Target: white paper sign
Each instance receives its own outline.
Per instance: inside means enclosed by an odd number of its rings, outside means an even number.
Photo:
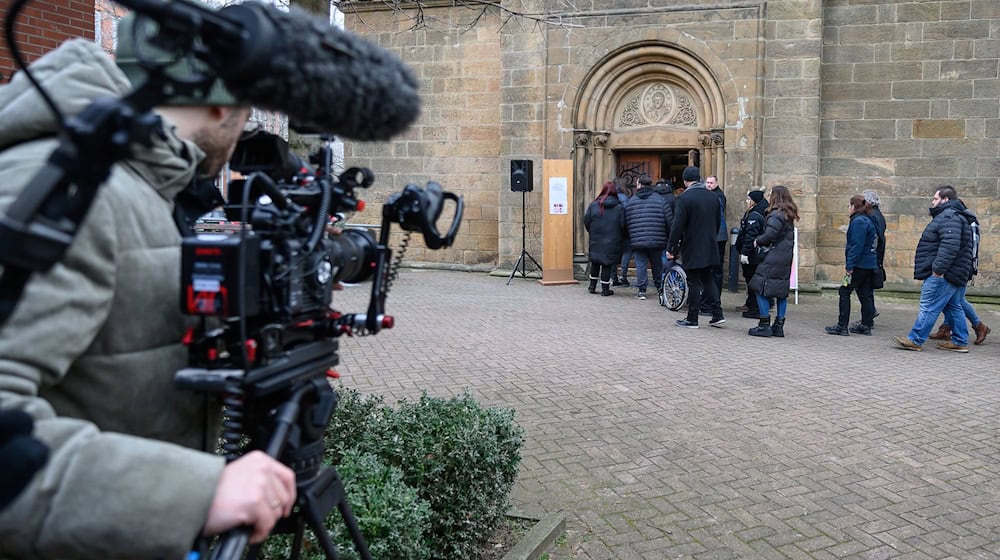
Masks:
[[[565,177],[550,177],[549,182],[549,214],[568,214],[568,179]]]

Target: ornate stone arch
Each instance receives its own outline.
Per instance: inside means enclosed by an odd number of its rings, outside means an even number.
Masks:
[[[587,205],[594,197],[596,186],[614,175],[614,154],[615,150],[688,148],[702,150],[703,174],[723,175],[726,114],[726,99],[736,99],[736,90],[723,92],[723,88],[734,88],[732,78],[727,75],[720,81],[715,72],[727,73],[725,65],[700,44],[699,55],[681,45],[658,40],[626,44],[606,54],[580,80],[573,106],[574,205],[579,220]],[[575,253],[582,254],[586,246],[583,228],[575,228]],[[691,42],[691,36],[677,34],[678,42]],[[658,95],[663,105],[656,104]]]

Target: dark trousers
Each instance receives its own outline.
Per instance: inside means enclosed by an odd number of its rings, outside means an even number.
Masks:
[[[602,284],[609,284],[612,274],[615,269],[615,265],[603,265],[597,262],[591,261],[589,278],[592,280],[599,278]]]
[[[715,286],[715,291],[717,298],[721,301],[721,297],[723,282],[723,265],[725,256],[725,252],[727,241],[718,241],[719,253],[719,262],[715,265],[711,266],[711,279]],[[707,312],[712,310],[713,301],[703,295],[701,307],[701,311]]]
[[[873,281],[876,271],[871,269],[853,269],[850,286],[842,286],[838,289],[839,299],[839,306],[838,325],[847,327],[850,321],[851,303],[850,298],[852,291],[856,292],[861,305],[861,323],[866,326],[871,327],[873,323],[875,307]]]
[[[699,310],[702,304],[702,300],[709,304],[712,315],[715,318],[723,316],[719,295],[716,288],[712,274],[712,267],[705,267],[696,269],[685,269],[688,283],[689,293],[687,320],[697,323]]]
[[[749,284],[757,269],[758,265],[756,264],[742,264],[741,267],[743,276],[747,285],[747,296],[745,304],[749,311],[755,313],[759,312],[759,307],[757,301],[757,293],[750,288]]]
[[[661,285],[663,270],[663,255],[664,249],[661,247],[657,248],[634,248],[632,249],[636,267],[636,287],[638,292],[645,292],[648,284],[647,275],[647,267],[651,268],[653,284],[659,292]]]

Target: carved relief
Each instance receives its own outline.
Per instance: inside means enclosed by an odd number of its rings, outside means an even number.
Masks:
[[[594,137],[594,145],[600,148],[606,147],[609,139],[609,136],[606,134],[599,134]]]
[[[628,95],[620,110],[619,116],[616,120],[617,126],[621,128],[631,128],[652,125],[670,124],[693,127],[697,127],[697,114],[694,109],[690,98],[684,91],[675,89],[670,85],[663,83],[654,83],[637,88]]]
[[[585,133],[580,133],[575,136],[575,142],[576,146],[585,147],[590,143],[590,138],[589,134]]]

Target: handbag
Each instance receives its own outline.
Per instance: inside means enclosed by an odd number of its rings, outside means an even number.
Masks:
[[[883,266],[879,266],[875,272],[872,283],[874,289],[879,289],[883,288],[886,278],[886,274],[885,270]]]

